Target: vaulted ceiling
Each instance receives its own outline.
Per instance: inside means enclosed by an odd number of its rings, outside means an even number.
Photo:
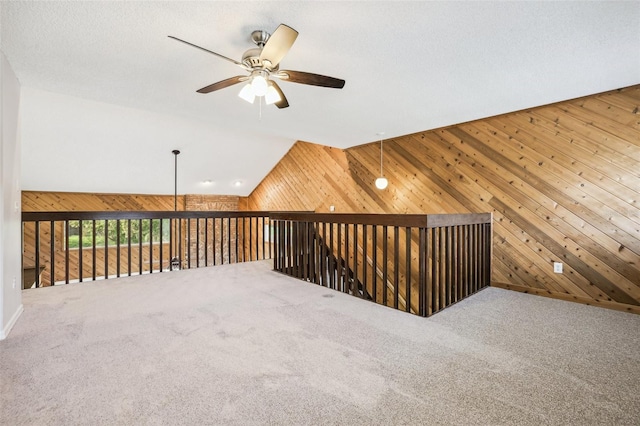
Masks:
[[[344,148],[377,140],[381,131],[388,138],[595,93],[640,83],[640,2],[299,2],[180,2],[46,2],[16,1],[0,3],[2,48],[22,86],[23,185],[25,189],[100,192],[173,193],[173,149],[179,149],[179,192],[248,195],[297,139]],[[323,74],[347,80],[343,90],[281,82],[291,107],[284,109],[245,102],[237,97],[240,85],[203,95],[195,90],[244,72],[233,64],[168,38],[171,34],[236,60],[251,46],[250,33],[257,28],[271,32],[282,22],[298,30],[298,39],[281,63],[282,68]]]

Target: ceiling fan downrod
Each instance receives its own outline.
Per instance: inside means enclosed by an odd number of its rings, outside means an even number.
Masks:
[[[258,47],[263,48],[266,43],[271,35],[271,34],[263,30],[256,30],[251,33],[251,39]]]

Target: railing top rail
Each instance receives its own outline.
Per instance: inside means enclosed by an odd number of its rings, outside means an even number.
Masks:
[[[429,228],[476,224],[490,224],[492,221],[492,213],[469,213],[467,214],[431,214],[427,215],[427,227]]]
[[[22,212],[22,221],[26,222],[33,221],[92,220],[112,220],[163,219],[190,218],[194,219],[201,218],[268,217],[275,220],[285,220],[314,222],[372,225],[428,228],[474,224],[491,223],[491,213],[463,214],[377,214],[343,213],[287,212],[259,211],[53,211],[51,212]]]
[[[474,224],[491,223],[492,217],[491,213],[447,214],[372,214],[350,213],[315,213],[293,212],[272,212],[269,217],[273,220],[285,220],[305,222],[314,222],[371,225],[410,227],[429,228]]]
[[[223,218],[246,217],[269,217],[272,212],[266,211],[54,211],[50,212],[22,212],[22,221],[41,221],[84,220],[107,220],[148,219],[157,219],[190,218],[194,219],[199,218]]]
[[[396,226],[425,227],[427,215],[407,214],[375,214],[353,213],[309,213],[287,212],[273,212],[270,217],[274,220],[286,220],[306,222],[340,223],[345,224],[380,225]]]

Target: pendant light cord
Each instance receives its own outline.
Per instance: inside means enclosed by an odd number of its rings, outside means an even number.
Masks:
[[[179,150],[173,150],[172,152],[174,155],[174,211],[177,211],[177,157],[180,152]]]
[[[380,154],[380,175],[382,178],[383,174],[383,142],[381,138],[380,145],[381,143]]]

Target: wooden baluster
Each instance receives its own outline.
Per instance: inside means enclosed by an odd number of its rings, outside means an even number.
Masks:
[[[345,224],[345,267],[344,271],[345,275],[345,292],[351,294],[352,294],[352,290],[350,273],[349,260],[349,224]]]
[[[143,226],[143,220],[139,218],[138,223],[138,261],[139,275],[143,275],[143,234],[142,230]]]
[[[383,229],[383,278],[382,276],[383,282],[383,300],[382,304],[386,306],[388,305],[388,244],[388,228],[385,224],[382,229]]]
[[[69,220],[65,220],[64,222],[65,226],[65,283],[68,284],[69,282],[69,230],[70,232]]]
[[[398,310],[399,306],[399,227],[394,225],[394,247],[393,251],[394,263],[394,296],[393,307]]]
[[[427,253],[426,246],[426,229],[420,226],[419,231],[419,237],[418,270],[418,315],[425,317],[427,316],[426,303],[426,288],[427,278],[425,273],[426,267],[426,257]]]
[[[368,225],[363,224],[363,259],[362,264],[363,262],[362,286],[363,288],[362,297],[366,299],[369,294],[367,287],[367,274],[368,252],[368,233],[367,231]]]
[[[131,271],[132,267],[131,262],[132,258],[131,253],[131,232],[132,230],[131,225],[131,221],[129,218],[127,221],[127,242],[128,246],[127,255],[127,270],[128,276],[131,276]]]
[[[116,276],[120,278],[121,260],[121,240],[120,236],[121,230],[121,224],[120,219],[116,220],[116,251],[117,255],[116,264]]]
[[[82,249],[83,243],[82,220],[78,220],[78,242],[79,240],[78,247],[78,281],[81,282],[83,281],[83,254]]]
[[[378,225],[373,225],[372,228],[372,298],[374,303],[378,303],[377,289],[378,263],[377,251],[378,253],[377,244]]]
[[[34,273],[35,283],[35,287],[38,288],[40,287],[40,221],[34,221],[35,231],[35,263],[34,267],[35,267]],[[23,224],[23,235],[24,233],[24,222]],[[31,283],[29,283],[29,284],[31,288]],[[24,282],[23,287],[24,289]]]
[[[96,278],[96,269],[97,271],[96,264],[96,220],[92,220],[92,231],[93,235],[92,240],[92,278],[95,282]]]
[[[336,268],[335,262],[334,239],[334,224],[330,222],[329,235],[329,247],[330,251],[329,256],[329,287],[334,290],[336,289],[336,278],[335,274]]]
[[[405,251],[406,263],[405,282],[406,280],[405,299],[406,303],[405,310],[407,312],[411,312],[411,274],[412,270],[411,266],[411,228],[406,226],[405,231],[405,240],[406,244]]]
[[[337,285],[337,289],[344,292],[345,283],[344,278],[343,266],[342,251],[342,224],[337,224],[337,244],[338,242],[337,251],[337,278],[338,282]]]
[[[56,261],[55,254],[55,223],[52,219],[50,222],[50,286],[54,286],[56,281],[55,276],[55,265]]]

